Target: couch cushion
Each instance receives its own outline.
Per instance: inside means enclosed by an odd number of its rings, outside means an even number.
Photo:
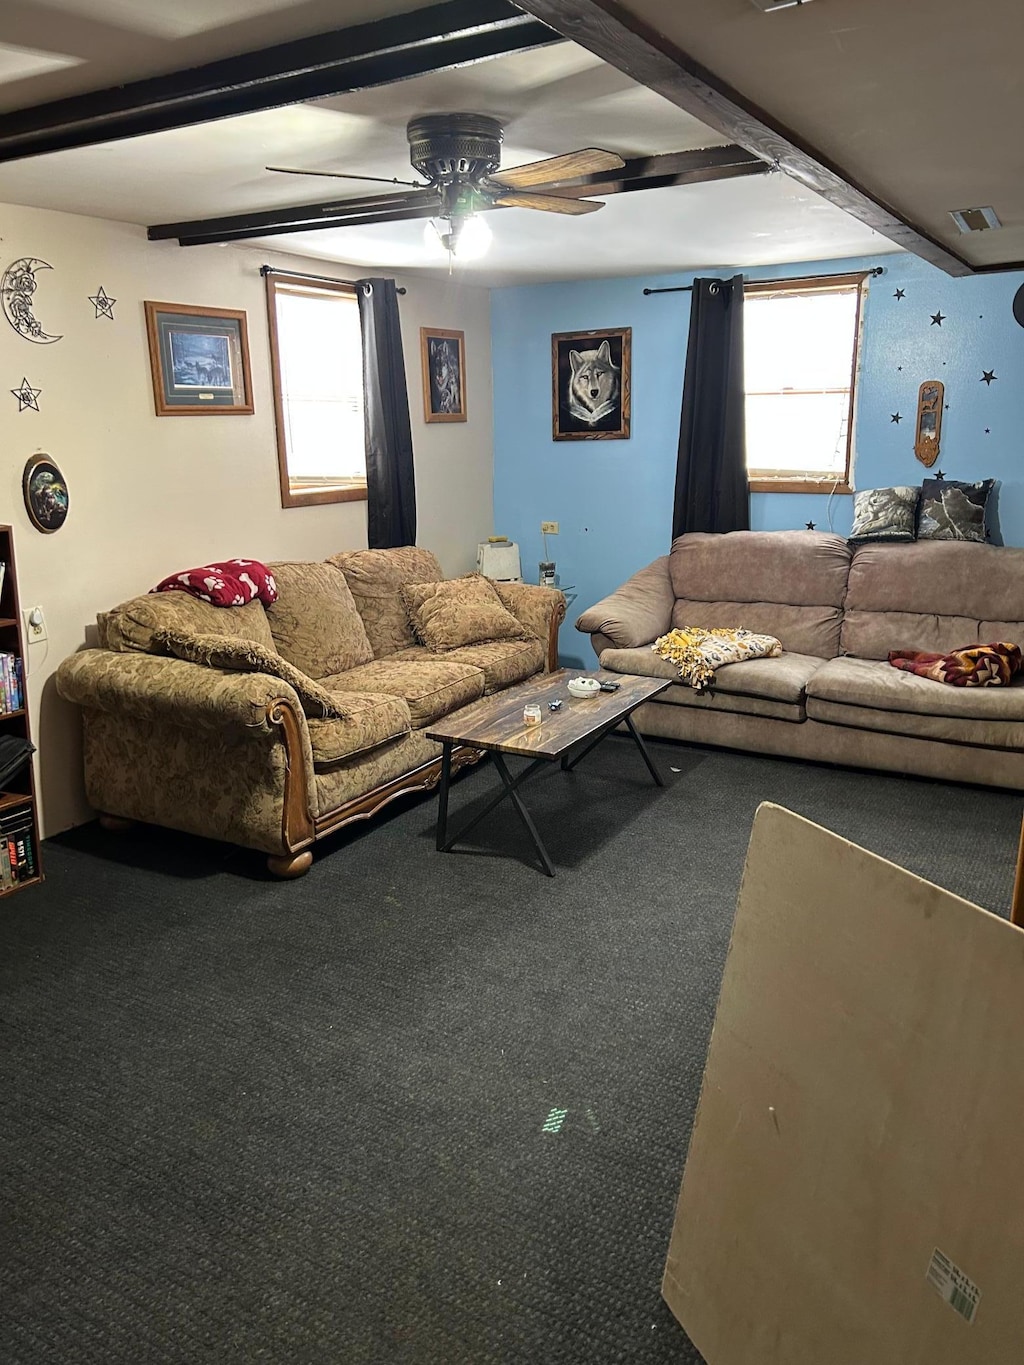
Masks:
[[[376,660],[323,680],[321,684],[331,692],[364,692],[381,693],[401,698],[408,704],[412,725],[420,728],[483,696],[484,674],[477,668],[432,656],[423,660]]]
[[[279,653],[312,678],[325,678],[371,660],[372,651],[362,622],[344,576],[329,564],[318,562],[284,562],[271,565],[277,584],[278,598],[267,610],[267,618]]]
[[[170,631],[194,635],[209,635],[252,642],[272,651],[275,647],[263,604],[257,600],[238,606],[219,608],[183,592],[166,592],[141,595],[97,616],[100,644],[116,652],[136,651],[158,654],[166,651],[153,640],[157,632]]]
[[[950,686],[898,670],[886,662],[841,657],[824,663],[808,681],[806,706],[808,718],[897,734],[997,748],[1024,749],[1024,679],[1007,687],[963,688]]]
[[[443,578],[441,566],[433,554],[414,545],[392,549],[348,551],[331,556],[327,562],[340,568],[345,577],[364,625],[374,658],[381,658],[417,644],[398,590],[402,584],[435,581]]]
[[[411,726],[410,710],[404,700],[394,695],[346,692],[337,699],[347,714],[342,718],[307,720],[315,768],[338,762],[375,748],[409,733]]]
[[[515,616],[505,608],[492,582],[478,573],[455,579],[401,585],[400,594],[408,612],[409,620],[418,641],[432,651],[447,653],[456,648],[482,643],[526,638],[529,634]]]
[[[343,718],[348,714],[344,697],[336,697],[271,649],[249,642],[212,635],[194,635],[173,631],[160,631],[154,635],[155,642],[164,651],[180,659],[212,668],[260,673],[281,679],[295,690],[306,715],[319,718]]]
[[[740,627],[779,638],[785,650],[825,658],[838,654],[843,603],[851,551],[841,536],[816,532],[739,532],[721,534],[688,533],[674,540],[669,558],[669,572],[676,599],[671,626]]]
[[[1024,549],[959,542],[929,541],[897,546],[874,544],[856,547],[851,564],[841,639],[843,653],[867,659],[886,660],[890,650],[905,649],[944,653],[958,648],[1001,640],[1024,644]]]
[[[676,705],[698,705],[705,709],[730,711],[800,722],[805,718],[804,693],[808,681],[825,662],[818,657],[787,653],[775,657],[745,661],[721,667],[711,688],[703,695],[696,693],[690,685],[680,682],[677,668],[669,661],[661,659],[649,646],[630,649],[607,649],[600,654],[601,666],[617,673],[672,679],[679,684],[660,694],[656,701]]]
[[[545,647],[538,639],[503,641],[465,646],[446,652],[444,660],[468,665],[480,669],[484,676],[484,694],[488,695],[529,678],[543,669],[546,656]],[[437,656],[423,646],[416,646],[392,656],[391,660],[436,660]]]

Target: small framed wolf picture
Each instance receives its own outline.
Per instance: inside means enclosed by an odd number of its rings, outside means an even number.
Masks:
[[[631,349],[631,328],[552,334],[553,440],[628,439],[630,435]]]
[[[465,382],[465,332],[438,328],[420,328],[423,377],[424,418],[427,423],[442,422],[463,422],[467,421]]]

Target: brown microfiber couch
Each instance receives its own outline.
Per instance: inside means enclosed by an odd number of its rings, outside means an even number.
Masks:
[[[402,792],[432,788],[440,778],[440,746],[423,733],[444,714],[557,665],[557,630],[565,614],[565,597],[556,590],[518,583],[494,583],[500,601],[518,622],[517,636],[434,653],[416,642],[401,591],[404,585],[440,582],[443,577],[437,558],[422,548],[342,552],[326,561],[272,564],[279,593],[276,603],[217,608],[180,591],[139,596],[98,617],[100,648],[82,650],[61,663],[56,676],[59,694],[82,707],[86,796],[110,828],[140,820],[265,851],[272,873],[297,876],[309,868],[312,842],[355,820],[367,819]],[[461,749],[452,754],[456,767],[479,759],[477,751]]]
[[[677,679],[676,684],[636,711],[634,721],[645,735],[1017,789],[1024,788],[1024,679],[1007,687],[959,688],[899,671],[886,662],[889,650],[945,651],[1003,640],[1024,645],[1024,550],[953,541],[852,545],[832,533],[785,531],[684,534],[659,558],[579,617],[576,628],[589,634],[602,666],[613,671]],[[699,696],[650,646],[657,637],[678,626],[743,627],[779,638],[783,655],[722,666],[711,691]]]

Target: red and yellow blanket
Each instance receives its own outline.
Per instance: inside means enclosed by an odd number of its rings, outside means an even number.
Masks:
[[[959,649],[946,654],[899,650],[889,652],[888,660],[895,668],[943,683],[964,687],[974,687],[1007,685],[1022,666],[1022,649],[1014,643],[998,642]]]

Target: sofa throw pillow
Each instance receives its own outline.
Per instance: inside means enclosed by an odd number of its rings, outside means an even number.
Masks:
[[[320,719],[344,719],[349,713],[337,697],[273,651],[257,643],[208,634],[191,634],[165,629],[156,633],[154,640],[165,652],[183,660],[208,667],[267,674],[289,684],[297,694],[307,716]]]
[[[434,652],[446,652],[463,646],[493,641],[531,638],[522,625],[504,606],[493,585],[481,575],[471,574],[461,578],[436,582],[402,585],[400,590],[414,634],[419,642]]]
[[[972,483],[941,479],[928,479],[923,482],[918,514],[918,538],[924,540],[955,540],[983,542],[987,539],[987,512],[994,484],[992,479]]]
[[[179,572],[163,579],[151,592],[184,591],[217,607],[240,606],[258,599],[266,605],[273,603],[278,595],[273,573],[262,562],[243,559],[230,559]]]
[[[897,486],[885,488],[862,490],[854,495],[853,527],[848,539],[850,543],[885,542],[912,542],[916,537],[917,509],[921,490],[915,486]]]
[[[998,642],[968,647],[943,654],[901,650],[889,652],[889,662],[898,669],[939,682],[961,687],[1006,686],[1021,669],[1022,655],[1020,647],[1013,643]]]
[[[714,683],[716,670],[724,665],[755,658],[774,657],[782,654],[782,644],[775,637],[753,633],[743,628],[725,628],[707,629],[690,626],[677,628],[658,638],[650,648],[660,656],[676,664],[682,681],[688,682],[697,693],[704,693]]]

